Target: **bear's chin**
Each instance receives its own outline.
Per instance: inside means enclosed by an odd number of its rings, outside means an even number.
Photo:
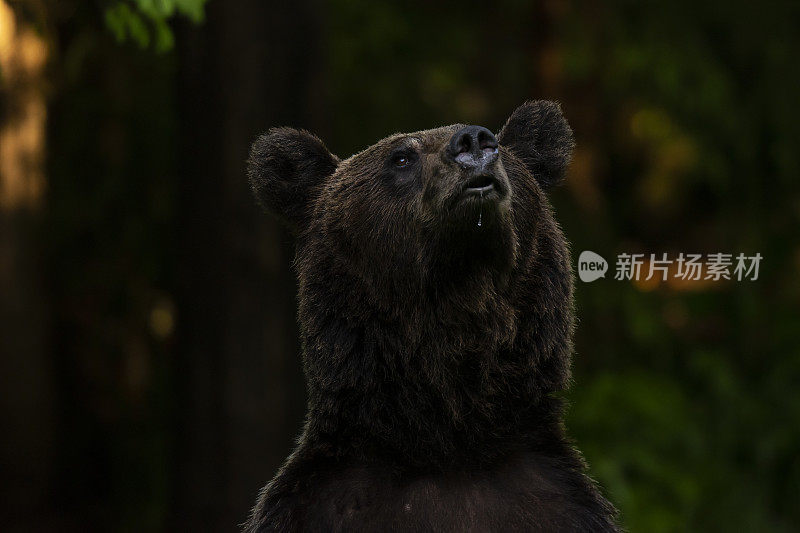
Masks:
[[[509,233],[512,233],[511,218],[507,203],[495,198],[479,198],[475,196],[467,196],[445,213],[439,230],[449,238],[455,248],[493,248],[499,243],[508,242]]]
[[[473,203],[464,205],[448,214],[446,221],[433,232],[423,237],[428,279],[436,280],[437,284],[459,284],[460,278],[471,277],[478,271],[497,275],[501,280],[513,269],[516,257],[517,239],[509,213],[497,205],[481,205]]]

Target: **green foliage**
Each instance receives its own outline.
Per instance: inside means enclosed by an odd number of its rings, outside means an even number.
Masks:
[[[579,146],[603,157],[609,171],[593,177],[600,196],[598,209],[573,213],[575,205],[558,206],[575,250],[591,249],[610,257],[622,251],[665,252],[761,252],[766,259],[759,281],[685,291],[661,287],[648,292],[616,283],[578,284],[579,325],[570,427],[599,481],[621,509],[624,523],[633,531],[793,531],[800,519],[794,500],[800,481],[796,452],[800,436],[800,402],[794,390],[800,376],[800,327],[798,323],[800,239],[800,189],[796,180],[800,159],[795,147],[800,137],[800,106],[788,88],[800,84],[800,70],[792,57],[800,47],[797,8],[782,4],[763,9],[747,2],[727,3],[725,11],[697,2],[643,3],[620,1],[600,13],[575,11],[565,17],[560,28],[568,86],[593,88],[600,136],[578,130]]]
[[[174,37],[167,21],[178,13],[196,23],[202,22],[204,15],[204,5],[208,0],[120,0],[105,8],[105,21],[107,26],[119,43],[130,39],[142,48],[146,48],[153,44],[154,49],[159,52],[169,51],[174,45]]]

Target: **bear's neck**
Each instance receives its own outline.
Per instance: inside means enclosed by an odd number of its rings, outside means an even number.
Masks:
[[[409,465],[426,468],[494,460],[497,456],[560,441],[560,402],[549,395],[548,383],[540,378],[545,369],[536,369],[517,344],[518,314],[504,294],[491,293],[491,297],[461,305],[444,299],[386,314],[369,303],[372,297],[353,288],[346,298],[329,300],[326,314],[308,313],[304,335],[305,362],[310,394],[307,439],[322,441],[335,455],[367,454],[388,455]]]

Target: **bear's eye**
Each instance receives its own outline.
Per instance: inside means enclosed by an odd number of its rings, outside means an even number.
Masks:
[[[414,159],[413,154],[403,151],[405,152],[401,152],[393,154],[390,159],[393,166],[400,169],[409,167],[413,163]]]

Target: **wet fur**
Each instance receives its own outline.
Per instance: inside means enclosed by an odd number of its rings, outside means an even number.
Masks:
[[[573,323],[572,273],[569,249],[543,190],[562,179],[572,148],[572,135],[557,104],[530,101],[515,112],[499,135],[500,157],[496,171],[510,189],[508,197],[483,213],[483,226],[477,227],[478,205],[454,201],[461,177],[443,160],[441,148],[461,125],[390,137],[341,162],[310,134],[289,129],[273,130],[255,142],[249,165],[254,192],[265,207],[287,221],[297,235],[296,268],[299,280],[299,317],[309,398],[307,422],[297,447],[277,476],[262,490],[246,531],[616,531],[614,510],[584,473],[586,466],[563,432],[561,401],[553,395],[568,385]],[[386,166],[392,151],[411,141],[420,155],[413,181]]]

